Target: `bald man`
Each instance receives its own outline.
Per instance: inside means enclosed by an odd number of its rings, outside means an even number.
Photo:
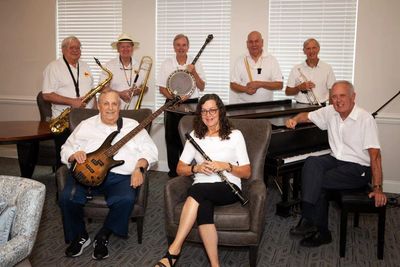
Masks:
[[[236,94],[238,103],[271,101],[273,98],[273,90],[281,90],[283,86],[283,79],[279,64],[274,56],[263,51],[263,39],[261,33],[257,31],[253,31],[248,34],[247,41],[247,46],[248,52],[237,59],[231,74],[231,80],[230,87]]]

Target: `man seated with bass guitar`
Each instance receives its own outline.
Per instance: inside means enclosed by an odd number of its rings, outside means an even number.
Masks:
[[[112,233],[121,237],[127,237],[129,217],[133,208],[138,189],[143,182],[143,172],[158,160],[158,150],[148,133],[143,129],[118,150],[113,159],[118,160],[124,160],[124,164],[112,168],[101,185],[90,188],[79,183],[70,174],[65,187],[59,198],[59,203],[63,217],[65,239],[71,243],[65,251],[66,257],[75,257],[80,256],[85,248],[90,245],[91,240],[86,230],[83,215],[83,208],[87,201],[87,195],[103,193],[110,211],[102,227],[95,236],[93,258],[99,260],[109,257],[107,248],[109,237]],[[139,122],[128,118],[119,118],[120,102],[118,93],[112,90],[102,92],[99,97],[98,104],[99,114],[81,122],[72,133],[62,147],[61,154],[62,162],[69,165],[75,161],[79,164],[84,163],[87,158],[87,153],[95,152],[112,132],[119,131],[114,138],[112,144],[119,140],[136,127]]]

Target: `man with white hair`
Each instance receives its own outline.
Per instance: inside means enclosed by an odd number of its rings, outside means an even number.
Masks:
[[[65,238],[70,244],[65,251],[66,257],[78,257],[91,242],[89,235],[86,229],[83,214],[83,207],[88,201],[87,196],[91,194],[95,195],[101,193],[105,195],[105,199],[109,208],[109,212],[101,228],[94,238],[94,249],[92,257],[97,260],[105,259],[109,256],[108,249],[109,238],[111,234],[127,238],[129,218],[135,202],[138,191],[143,182],[145,170],[149,169],[158,159],[158,151],[156,146],[146,130],[143,129],[117,151],[113,158],[117,160],[124,160],[123,164],[110,169],[105,180],[98,186],[89,188],[77,182],[69,174],[65,187],[59,197],[59,203],[62,213]],[[138,126],[138,122],[132,119],[119,117],[120,109],[120,100],[117,92],[110,90],[100,93],[98,104],[99,114],[81,122],[75,129],[62,147],[61,156],[63,163],[70,164],[75,161],[80,164],[86,162],[88,153],[96,151],[111,133],[118,131],[114,138],[113,142],[119,141]]]
[[[298,224],[289,231],[292,236],[301,236],[300,246],[317,247],[331,242],[332,238],[328,226],[328,202],[326,197],[327,189],[342,190],[364,188],[371,182],[373,191],[368,196],[374,198],[376,207],[386,205],[387,199],[382,188],[383,180],[381,156],[377,125],[372,115],[355,104],[355,94],[353,85],[347,81],[338,81],[332,85],[332,104],[312,112],[303,112],[286,121],[287,128],[295,128],[298,123],[312,122],[322,130],[328,130],[329,143],[331,150],[331,154],[320,156],[312,156],[307,159],[302,170],[302,217]]]
[[[301,103],[310,104],[306,94],[311,89],[319,103],[324,103],[330,100],[330,90],[336,79],[332,67],[328,64],[320,60],[318,56],[320,51],[320,44],[315,38],[309,38],[303,44],[303,51],[306,56],[306,60],[298,65],[294,66],[289,75],[287,85],[285,92],[288,96],[294,95],[297,102]],[[312,102],[314,100],[310,97]]]
[[[81,54],[81,44],[78,38],[74,36],[69,36],[63,40],[61,46],[63,56],[49,64],[44,71],[43,76],[43,82],[42,91],[44,99],[52,104],[52,117],[54,118],[60,115],[67,107],[78,108],[91,108],[95,106],[95,99],[93,99],[87,103],[83,103],[82,99],[85,94],[90,91],[93,86],[93,76],[89,67],[86,63],[80,60]],[[70,134],[68,129],[63,132],[63,133],[55,135],[55,139],[57,162],[57,166],[61,166],[60,155],[61,147]]]

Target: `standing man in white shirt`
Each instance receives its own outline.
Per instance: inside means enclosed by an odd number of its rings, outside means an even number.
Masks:
[[[162,64],[160,68],[156,85],[159,86],[160,93],[166,97],[166,102],[174,99],[167,89],[167,82],[168,78],[172,72],[182,69],[187,71],[192,74],[195,79],[196,88],[193,93],[188,99],[184,99],[183,104],[188,103],[198,103],[199,93],[200,92],[204,91],[205,85],[205,75],[200,60],[194,65],[190,63],[194,60],[188,55],[189,45],[189,40],[187,36],[183,34],[177,34],[173,41],[173,45],[176,55],[170,58],[167,58]],[[183,150],[183,146],[180,140],[176,135],[179,122],[183,114],[176,113],[171,111],[166,111],[164,116],[166,147],[167,145],[167,155],[169,171],[168,174],[171,178],[177,176],[176,169],[180,155]]]
[[[279,64],[275,57],[263,51],[263,39],[261,35],[258,31],[253,31],[248,34],[247,45],[248,53],[238,58],[234,66],[231,76],[230,88],[237,94],[237,103],[258,102],[269,101],[273,100],[273,90],[281,90],[283,87],[283,82],[282,75]]]
[[[125,33],[119,35],[118,40],[111,44],[112,48],[116,49],[120,55],[116,58],[112,59],[105,64],[105,67],[113,73],[113,76],[106,88],[117,91],[121,100],[121,108],[134,109],[137,100],[137,96],[142,92],[140,86],[142,83],[146,74],[144,70],[137,73],[140,64],[133,58],[134,50],[138,48],[140,43],[133,40],[131,36]],[[108,75],[103,71],[100,80],[104,80]],[[147,90],[146,86],[145,90]]]
[[[300,246],[311,247],[317,247],[331,242],[332,238],[328,226],[328,202],[326,198],[326,191],[330,189],[340,190],[355,189],[365,187],[371,182],[373,190],[369,195],[370,198],[375,197],[375,207],[386,205],[387,199],[382,189],[383,180],[381,156],[377,125],[372,115],[355,104],[355,94],[353,85],[346,81],[338,81],[332,85],[332,104],[312,112],[300,113],[286,122],[287,128],[295,128],[298,123],[313,122],[322,130],[327,130],[331,154],[320,156],[312,156],[307,159],[302,170],[302,217],[298,224],[289,231],[292,236],[302,236],[303,238],[300,242]]]
[[[108,241],[111,234],[127,238],[129,218],[134,205],[139,188],[143,182],[144,171],[158,160],[158,149],[147,132],[144,128],[117,151],[113,158],[117,160],[124,160],[124,163],[111,169],[103,183],[98,186],[90,188],[93,195],[103,193],[105,197],[109,211],[102,227],[95,236],[94,243],[94,250],[92,255],[94,259],[100,260],[108,257]],[[99,114],[81,122],[75,129],[62,147],[61,156],[63,163],[70,164],[74,161],[81,164],[87,160],[87,153],[96,151],[111,133],[118,131],[113,140],[114,144],[138,126],[138,122],[132,119],[119,117],[120,101],[118,92],[107,90],[100,93],[98,106]],[[65,237],[70,243],[65,252],[67,257],[76,257],[81,255],[84,249],[89,245],[91,241],[85,226],[83,215],[83,207],[87,203],[88,187],[76,182],[69,174],[65,187],[59,197],[59,203],[62,214]]]
[[[93,77],[89,67],[86,63],[80,60],[81,54],[81,44],[78,38],[74,36],[71,36],[64,39],[61,45],[63,57],[51,62],[44,71],[43,76],[43,84],[42,91],[44,99],[52,104],[52,117],[54,118],[60,115],[64,109],[68,107],[77,108],[90,108],[95,107],[96,100],[94,98],[86,104],[82,102],[82,99],[85,94],[90,91],[93,86]],[[61,148],[70,133],[68,129],[61,134],[55,135],[55,139],[57,160],[57,166],[61,166],[60,157],[60,152]]]
[[[287,96],[295,95],[295,100],[300,103],[310,104],[306,94],[306,90],[312,90],[315,96],[320,103],[324,103],[330,100],[330,90],[336,79],[332,67],[319,59],[318,55],[320,51],[320,44],[316,39],[310,38],[305,41],[303,45],[303,51],[306,56],[306,60],[303,62],[293,67],[289,75],[286,89],[285,92]]]

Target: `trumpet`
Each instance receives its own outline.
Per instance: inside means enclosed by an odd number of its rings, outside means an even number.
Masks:
[[[64,110],[63,110],[61,114],[55,118],[51,119],[49,126],[52,133],[57,134],[61,134],[65,129],[69,128],[69,121],[68,116],[71,111],[71,107],[69,107]],[[104,70],[108,75],[108,77],[102,82],[92,89],[83,97],[82,102],[86,104],[111,80],[113,75],[110,71],[101,65],[100,61],[96,58],[94,58],[96,62],[102,70]]]
[[[318,99],[315,95],[313,91],[314,90],[307,90],[303,91],[300,91],[305,94],[308,101],[311,105],[317,105],[321,106],[321,104]],[[309,81],[308,80],[307,77],[303,74],[300,68],[298,68],[298,71],[300,75],[304,81],[305,82]]]
[[[136,83],[138,78],[141,71],[142,70],[146,72],[145,77],[142,83],[139,88],[140,88],[140,93],[137,101],[134,108],[136,110],[140,109],[140,108],[146,88],[152,66],[152,58],[148,56],[143,56],[141,59],[138,70],[136,71],[136,75],[135,77],[133,86],[131,90],[130,97],[129,101],[125,104],[124,108],[126,111],[129,107],[132,101],[134,96],[133,91],[132,89],[136,87]]]

